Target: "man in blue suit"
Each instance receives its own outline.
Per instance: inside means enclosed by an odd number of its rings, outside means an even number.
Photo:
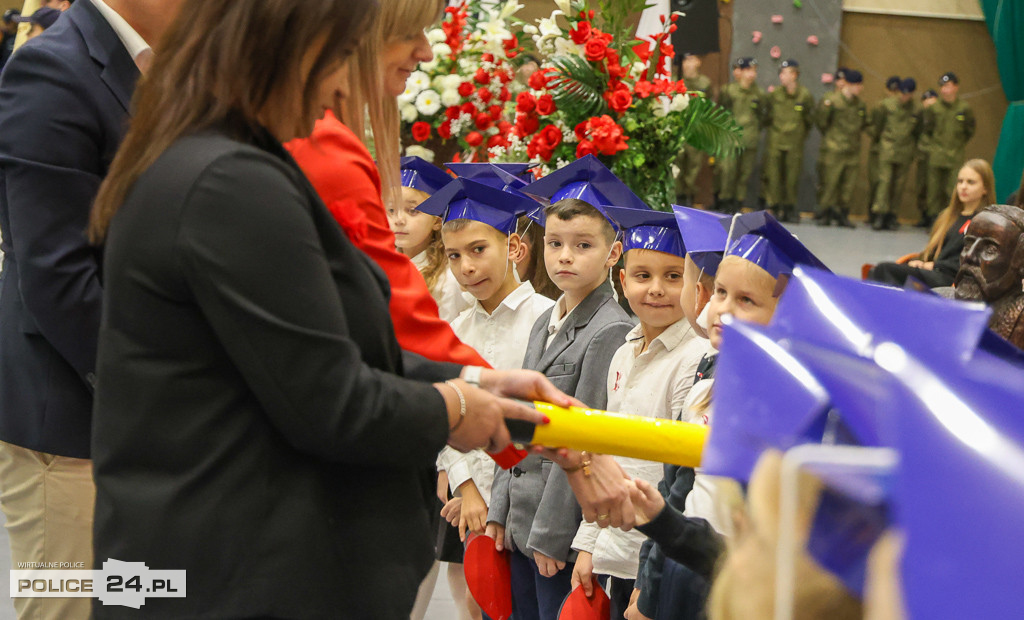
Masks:
[[[0,78],[0,244],[5,259],[0,279],[0,493],[12,547],[12,562],[68,562],[79,569],[92,567],[92,523],[95,492],[90,461],[91,412],[101,296],[99,250],[90,246],[84,235],[92,202],[127,128],[131,98],[141,69],[148,67],[154,45],[177,14],[182,0],[79,0],[45,33],[27,43],[11,57]],[[90,599],[36,599],[14,598],[19,617],[85,618],[89,616]]]

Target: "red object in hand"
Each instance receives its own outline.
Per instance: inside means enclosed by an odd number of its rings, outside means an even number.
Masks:
[[[594,594],[591,598],[587,598],[582,587],[578,586],[569,594],[563,602],[558,616],[559,620],[607,620],[610,616],[610,599],[598,583],[596,579],[592,578],[592,586]]]
[[[464,554],[464,570],[467,586],[474,599],[480,606],[484,613],[493,620],[507,620],[512,614],[511,574],[508,551],[496,551],[494,538],[484,535],[471,536]]]

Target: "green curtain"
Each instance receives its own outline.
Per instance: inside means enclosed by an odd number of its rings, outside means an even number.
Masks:
[[[1019,187],[1024,166],[1024,38],[1024,4],[1018,0],[980,0],[988,28],[994,41],[997,53],[997,63],[1003,88],[1010,103],[1003,124],[993,165],[996,177],[998,198],[1002,201]]]

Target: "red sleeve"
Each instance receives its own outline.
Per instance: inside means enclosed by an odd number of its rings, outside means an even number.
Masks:
[[[353,132],[329,113],[316,124],[312,137],[292,141],[285,145],[302,169],[328,208],[353,242],[386,272],[391,287],[390,312],[399,344],[404,349],[437,361],[453,362],[458,364],[491,367],[476,351],[458,339],[447,322],[440,319],[437,306],[418,270],[409,258],[395,250],[393,233],[389,228],[381,198],[381,183],[377,169],[369,153]]]

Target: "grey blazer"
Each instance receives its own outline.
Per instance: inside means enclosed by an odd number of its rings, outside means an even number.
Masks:
[[[532,328],[523,367],[544,372],[555,386],[592,407],[602,409],[607,403],[607,373],[614,353],[623,344],[634,323],[613,298],[610,284],[606,283],[596,289],[574,309],[553,339],[550,347],[546,346],[552,308],[539,317]],[[550,461],[532,454],[510,471],[497,468],[492,488],[488,520],[505,526],[505,544],[531,557],[534,550],[560,561],[569,561],[576,557],[570,546],[581,519],[581,512],[563,471]]]

